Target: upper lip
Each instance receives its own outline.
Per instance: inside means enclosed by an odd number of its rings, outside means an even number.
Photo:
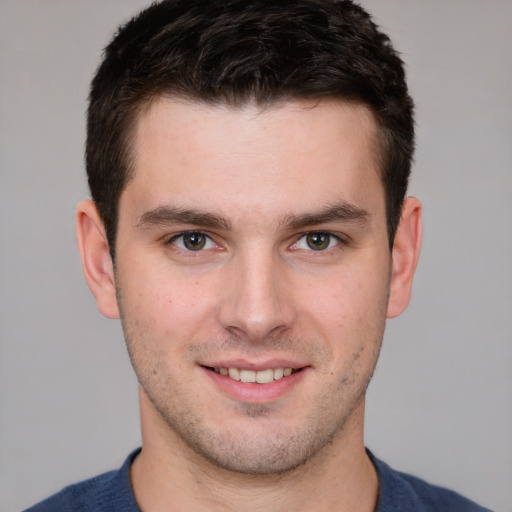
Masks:
[[[286,359],[275,359],[264,361],[248,361],[245,359],[222,359],[224,360],[219,360],[203,362],[200,363],[201,366],[213,368],[233,368],[257,371],[270,369],[285,368],[299,369],[310,365],[307,364],[298,360]]]

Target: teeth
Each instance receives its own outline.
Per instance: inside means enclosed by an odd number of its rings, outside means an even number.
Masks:
[[[279,368],[274,370],[274,380],[278,380],[282,378],[284,375],[284,370],[283,368]]]
[[[228,372],[229,377],[235,380],[239,381],[240,379],[240,373],[238,369],[236,368],[230,368],[229,367]]]
[[[256,374],[256,382],[261,383],[268,383],[273,381],[274,379],[274,372],[271,368],[267,370],[259,371]]]
[[[255,371],[245,370],[241,370],[239,376],[240,374],[240,381],[243,382],[249,383],[250,382],[255,382],[256,380],[256,373]]]
[[[222,368],[213,368],[214,371],[220,375],[227,376],[234,380],[246,383],[268,383],[288,376],[292,374],[293,370],[292,368],[283,368],[269,369],[257,371],[234,368],[230,367],[231,368],[220,367]]]

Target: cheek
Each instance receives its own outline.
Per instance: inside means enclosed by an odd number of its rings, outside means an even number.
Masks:
[[[334,350],[347,352],[356,351],[358,346],[367,343],[373,344],[378,342],[383,330],[385,322],[387,305],[387,280],[382,272],[378,273],[369,271],[367,266],[365,272],[358,272],[357,268],[349,269],[321,283],[317,282],[315,286],[308,286],[303,289],[302,307],[299,316],[302,320],[300,326],[304,329],[312,328],[324,338],[329,341]]]
[[[213,317],[215,303],[214,299],[217,295],[205,279],[185,278],[181,275],[172,275],[169,271],[153,268],[133,274],[133,278],[125,279],[121,278],[119,282],[122,302],[123,315],[133,329],[146,338],[151,337],[153,344],[161,342],[173,347],[181,341],[189,341],[199,334]]]
[[[315,283],[304,288],[302,302],[305,308],[330,325],[336,324],[341,325],[348,322],[357,324],[376,315],[385,313],[385,305],[387,301],[387,285],[384,279],[377,280],[371,273],[360,274],[349,271],[340,275],[326,279],[324,283]]]

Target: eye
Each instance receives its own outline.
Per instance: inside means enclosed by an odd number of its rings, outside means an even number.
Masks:
[[[293,245],[293,249],[301,249],[317,251],[323,251],[332,248],[336,246],[341,242],[340,238],[336,236],[331,233],[323,232],[311,232],[304,235]]]
[[[169,242],[174,245],[180,249],[187,251],[200,251],[204,249],[211,249],[216,247],[216,244],[205,233],[196,231],[191,231],[182,233],[173,237]]]

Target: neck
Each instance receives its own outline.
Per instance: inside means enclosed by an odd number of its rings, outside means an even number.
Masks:
[[[162,510],[174,511],[191,510],[202,512],[233,512],[242,509],[248,512],[277,512],[293,510],[352,512],[373,512],[377,501],[378,481],[376,472],[364,449],[363,436],[364,400],[355,410],[338,436],[309,461],[296,469],[281,474],[257,475],[237,473],[217,467],[193,451],[175,434],[167,429],[158,428],[153,415],[157,414],[145,397],[141,396],[141,408],[143,449],[132,465],[131,476],[135,497],[141,509],[147,512]]]

